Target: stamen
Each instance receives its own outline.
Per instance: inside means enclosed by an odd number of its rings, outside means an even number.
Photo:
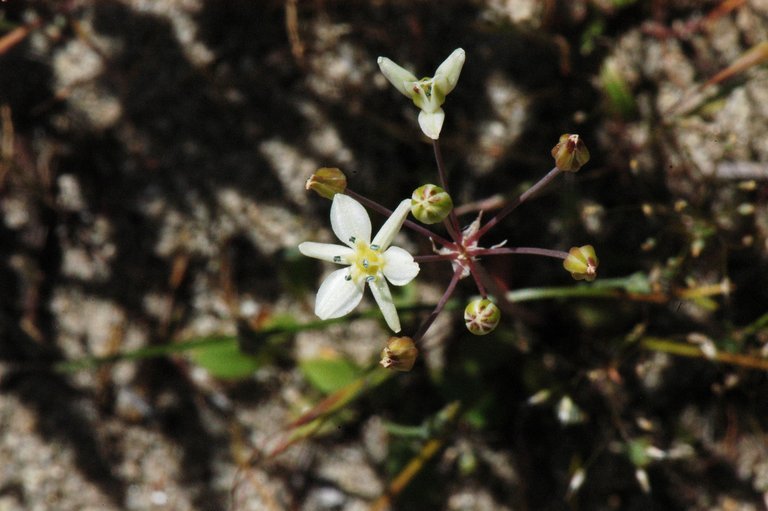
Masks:
[[[341,256],[334,256],[333,259],[333,261],[337,263],[341,262]]]
[[[376,244],[371,244],[370,247],[370,249],[376,251],[380,249],[380,246]]]
[[[366,282],[372,282],[376,280],[376,277],[374,276],[367,276],[366,278]]]
[[[363,259],[362,264],[362,266],[366,269],[368,269],[369,265],[369,263],[367,259]]]
[[[350,281],[352,279],[351,274],[347,274],[347,276],[346,274],[344,278],[345,280],[346,281]]]
[[[356,241],[356,237],[353,236],[349,238],[349,242],[351,243],[355,243]]]

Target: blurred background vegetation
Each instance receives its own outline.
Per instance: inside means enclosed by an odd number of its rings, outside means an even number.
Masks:
[[[0,509],[475,510],[765,510],[768,505],[768,3],[763,0],[475,0],[427,1],[7,0],[0,4],[0,411]],[[329,202],[304,191],[304,180],[319,166],[341,167],[354,190],[391,206],[437,175],[431,149],[418,131],[415,108],[388,85],[375,64],[380,54],[425,75],[458,46],[468,55],[458,86],[448,99],[441,143],[456,204],[487,200],[493,210],[526,188],[553,166],[549,152],[562,133],[580,133],[593,158],[578,174],[563,176],[506,220],[488,241],[560,249],[591,243],[601,259],[599,278],[593,284],[574,283],[556,260],[521,256],[489,259],[487,267],[517,307],[493,334],[475,338],[464,329],[460,309],[475,289],[465,281],[422,343],[420,360],[409,374],[391,374],[375,367],[388,332],[372,302],[342,321],[319,322],[312,313],[314,294],[327,266],[297,254],[301,240],[330,241]],[[397,296],[406,334],[414,330],[447,285],[451,268],[435,262]],[[406,235],[397,243],[425,255],[430,246]]]

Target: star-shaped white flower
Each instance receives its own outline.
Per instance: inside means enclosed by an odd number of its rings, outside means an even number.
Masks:
[[[436,70],[434,77],[419,80],[411,73],[385,57],[379,57],[377,61],[382,72],[389,81],[405,96],[411,98],[416,106],[421,109],[418,118],[419,124],[424,134],[434,140],[438,139],[444,120],[445,114],[441,107],[445,100],[446,95],[454,89],[458,81],[461,70],[465,60],[465,51],[460,48],[454,51]]]
[[[367,282],[389,327],[396,333],[402,329],[387,281],[395,286],[402,286],[410,282],[419,273],[419,266],[408,252],[401,248],[390,245],[408,215],[411,205],[411,199],[403,200],[371,241],[371,224],[368,214],[361,204],[347,195],[336,193],[331,208],[331,225],[336,236],[347,246],[303,241],[298,247],[301,253],[307,256],[348,266],[331,273],[322,283],[317,294],[315,308],[316,315],[322,319],[342,317],[352,311],[362,299],[364,288]]]

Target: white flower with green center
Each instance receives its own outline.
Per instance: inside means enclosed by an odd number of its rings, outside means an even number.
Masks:
[[[387,281],[395,286],[403,286],[415,278],[419,271],[419,266],[408,252],[401,248],[390,245],[407,217],[411,207],[411,198],[402,201],[371,241],[371,224],[368,214],[361,204],[347,195],[336,193],[331,208],[331,225],[336,236],[347,246],[303,241],[298,247],[301,253],[307,256],[347,266],[330,274],[322,283],[316,297],[315,314],[322,319],[336,318],[349,314],[360,302],[367,282],[388,326],[395,332],[402,330]]]
[[[434,140],[438,139],[444,120],[445,114],[441,107],[445,100],[446,95],[454,89],[458,81],[461,70],[465,60],[465,51],[460,48],[454,51],[436,70],[434,77],[427,77],[419,80],[411,73],[386,57],[379,57],[377,61],[382,72],[389,81],[405,96],[411,98],[415,105],[421,109],[418,118],[419,124],[424,134]]]

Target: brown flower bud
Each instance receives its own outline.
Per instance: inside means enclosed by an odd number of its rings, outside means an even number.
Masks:
[[[387,342],[387,346],[382,350],[380,363],[384,368],[407,372],[411,370],[419,353],[412,338],[408,337],[390,337]]]
[[[562,171],[567,171],[576,172],[585,164],[589,161],[590,155],[588,150],[578,134],[563,134],[560,138],[558,144],[552,149],[551,153],[555,161],[556,166]]]
[[[307,181],[305,187],[308,190],[314,190],[318,195],[331,200],[335,194],[345,192],[347,185],[347,180],[345,175],[339,168],[319,168]]]

